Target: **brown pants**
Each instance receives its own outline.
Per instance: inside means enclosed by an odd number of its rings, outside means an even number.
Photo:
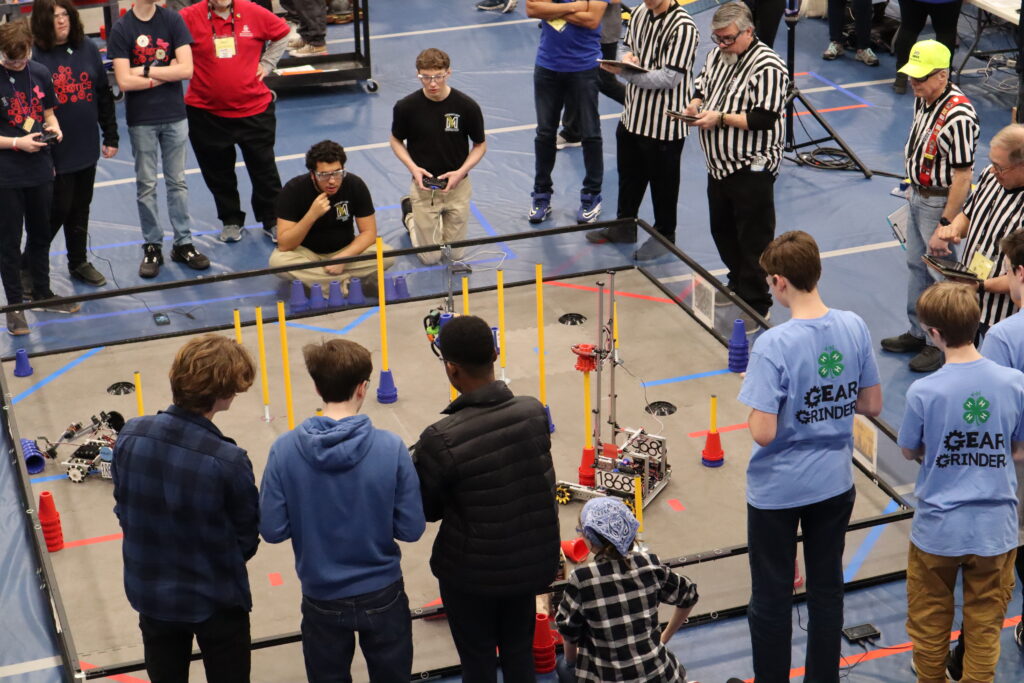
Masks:
[[[954,614],[954,591],[958,572],[963,571],[963,626],[965,637],[965,649],[963,683],[989,683],[993,682],[1000,651],[1000,636],[1006,609],[1014,587],[1013,567],[1017,549],[990,558],[973,555],[946,557],[924,552],[911,543],[909,548],[906,587],[908,598],[907,631],[913,643],[913,660],[918,676],[917,683],[946,683],[945,666]]]
[[[320,284],[324,286],[335,280],[341,282],[343,291],[347,293],[349,279],[353,277],[363,279],[376,275],[376,260],[368,260],[346,264],[341,275],[328,274],[323,267],[307,268],[300,270],[276,273],[278,277],[287,280],[301,280],[305,285]],[[334,256],[330,254],[319,254],[305,247],[299,246],[290,251],[273,250],[269,259],[269,267],[298,266],[329,260]],[[384,261],[385,270],[393,265],[394,259],[385,256]],[[371,245],[363,254],[375,254],[375,246]],[[385,243],[382,248],[384,252],[390,251],[391,247]]]

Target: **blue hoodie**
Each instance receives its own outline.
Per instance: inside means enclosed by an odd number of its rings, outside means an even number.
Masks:
[[[358,415],[337,421],[327,417],[313,417],[278,438],[272,446],[260,488],[261,534],[268,543],[279,543],[291,537],[303,594],[316,600],[333,600],[377,591],[401,579],[400,550],[395,540],[416,542],[426,529],[418,478],[407,448],[395,433],[374,428],[366,415]]]

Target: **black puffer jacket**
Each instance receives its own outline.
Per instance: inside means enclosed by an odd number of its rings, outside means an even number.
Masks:
[[[547,415],[541,403],[532,397],[515,397],[503,382],[497,381],[455,399],[444,411],[448,416],[423,431],[414,451],[427,521],[442,520],[431,558],[433,575],[467,593],[499,597],[538,592],[554,580],[559,556],[559,534],[557,508],[553,495],[554,479]]]

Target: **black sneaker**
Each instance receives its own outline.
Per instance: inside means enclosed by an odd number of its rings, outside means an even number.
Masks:
[[[926,345],[926,341],[907,332],[895,337],[884,338],[880,341],[880,345],[883,350],[895,353],[901,353],[916,352],[922,350]]]
[[[951,649],[947,657],[946,666],[946,672],[950,679],[954,681],[960,681],[963,676],[964,642],[960,640],[955,647]]]
[[[612,243],[635,243],[637,239],[637,232],[635,226],[630,227],[612,226],[592,231],[586,232],[586,239],[590,242],[595,244]]]
[[[41,304],[35,308],[42,311],[67,314],[77,313],[81,308],[81,302],[66,302],[58,298],[52,292],[48,292],[43,296],[37,297]]]
[[[907,89],[908,81],[908,76],[903,73],[897,73],[892,85],[893,93],[900,94],[905,94]]]
[[[139,276],[143,278],[152,278],[157,276],[161,266],[164,262],[161,248],[159,244],[146,244],[143,246],[144,252],[144,258],[139,268]]]
[[[402,218],[402,222],[406,229],[409,229],[409,217],[411,216],[413,209],[411,200],[411,196],[407,195],[402,197],[400,202]]]
[[[1014,629],[1014,639],[1019,648],[1024,649],[1024,620],[1020,621]]]
[[[634,258],[638,261],[649,261],[657,259],[670,253],[668,249],[656,238],[652,236],[634,253]]]
[[[70,276],[77,280],[93,286],[102,286],[106,284],[106,279],[91,263],[85,262],[73,268],[69,269]]]
[[[192,243],[188,244],[173,246],[171,253],[171,259],[176,262],[184,263],[191,268],[195,270],[204,270],[210,267],[210,263],[209,258],[198,252]]]
[[[6,323],[8,331],[11,335],[18,336],[29,334],[29,328],[23,311],[6,312]]]
[[[264,224],[262,229],[264,234],[271,240],[271,242],[276,244],[278,240],[277,235],[277,222],[270,224]]]
[[[936,347],[932,346],[925,346],[920,352],[909,361],[908,366],[912,371],[921,373],[932,372],[941,368],[945,361],[944,353]]]

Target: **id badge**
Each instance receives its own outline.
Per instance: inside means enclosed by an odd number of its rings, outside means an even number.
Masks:
[[[567,20],[560,18],[549,19],[545,21],[554,29],[559,32],[563,32],[568,24]]]
[[[35,119],[30,116],[26,116],[22,125],[22,129],[26,132],[31,133],[36,123]]]
[[[979,251],[976,251],[966,269],[982,279],[988,279],[992,276],[995,264],[994,262]]]
[[[232,58],[236,53],[234,36],[229,36],[227,37],[215,37],[214,40],[215,52],[217,57],[222,59],[227,58]]]

